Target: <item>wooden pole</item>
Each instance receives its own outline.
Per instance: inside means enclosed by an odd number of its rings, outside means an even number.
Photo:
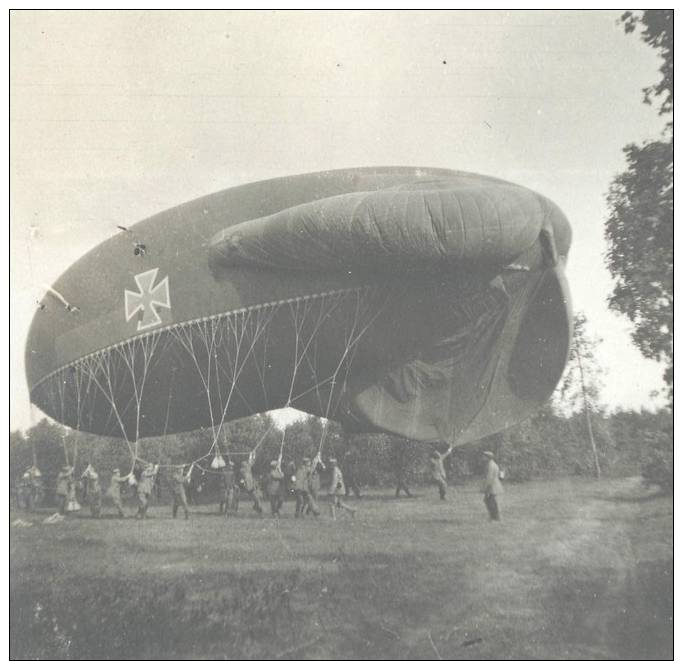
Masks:
[[[593,433],[591,420],[587,397],[580,351],[579,352],[578,347],[576,352],[579,369],[583,401],[583,406],[586,419],[588,433],[591,444],[594,460],[597,479],[601,479],[601,470],[596,446]]]

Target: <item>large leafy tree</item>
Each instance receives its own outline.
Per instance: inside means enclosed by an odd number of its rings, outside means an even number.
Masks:
[[[673,125],[669,119],[659,140],[649,141],[640,145],[629,144],[624,149],[628,168],[613,180],[607,196],[610,211],[604,232],[608,243],[607,264],[615,280],[614,288],[609,298],[609,304],[612,309],[627,316],[634,326],[632,337],[643,356],[667,363],[665,378],[671,396],[673,372]],[[621,19],[627,33],[638,31],[644,42],[657,50],[662,59],[661,80],[643,90],[645,103],[660,102],[659,115],[671,115],[673,108],[673,10],[646,10],[641,12],[626,12]]]

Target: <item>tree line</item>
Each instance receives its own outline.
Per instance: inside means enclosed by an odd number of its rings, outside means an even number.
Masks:
[[[277,458],[282,444],[284,461],[300,462],[304,456],[315,457],[324,431],[323,458],[335,455],[343,463],[347,452],[353,449],[353,469],[359,484],[370,487],[395,487],[399,473],[412,485],[428,484],[428,458],[430,451],[445,444],[421,443],[386,433],[348,434],[336,423],[311,416],[297,420],[281,431],[267,413],[231,422],[225,434],[229,456],[237,463],[260,442],[254,471],[256,475],[266,474],[270,460]],[[457,447],[446,462],[449,479],[455,485],[480,477],[482,466],[481,451],[488,449],[494,452],[507,480],[513,482],[570,475],[595,476],[595,461],[588,437],[583,411],[565,415],[550,402],[533,417],[511,429],[470,444]],[[594,442],[603,475],[610,477],[642,474],[647,480],[666,488],[672,487],[673,428],[669,410],[656,412],[616,411],[612,413],[592,411]],[[132,459],[127,443],[120,439],[98,437],[66,428],[46,418],[24,432],[16,430],[10,434],[10,484],[15,486],[25,471],[35,463],[42,474],[49,504],[58,471],[67,462],[75,465],[77,476],[91,463],[106,482],[118,467],[124,475],[130,470]],[[139,440],[138,455],[146,461],[163,464],[188,464],[207,454],[197,465],[198,472],[207,476],[204,482],[207,499],[218,485],[211,467],[212,436],[209,429]]]

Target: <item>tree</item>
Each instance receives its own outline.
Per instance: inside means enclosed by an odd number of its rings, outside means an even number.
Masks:
[[[587,330],[587,319],[583,313],[577,313],[574,318],[574,333],[567,366],[563,379],[560,391],[560,397],[567,407],[573,412],[580,410],[585,418],[587,432],[590,442],[594,460],[596,476],[601,478],[601,469],[593,429],[591,416],[597,407],[601,371],[595,356],[595,349],[603,340],[590,335]]]
[[[627,34],[634,32],[637,28],[641,27],[641,39],[650,46],[660,51],[663,62],[660,68],[662,79],[656,84],[643,89],[645,103],[652,104],[652,97],[663,97],[659,113],[663,115],[673,112],[673,10],[660,10],[645,10],[641,14],[628,11],[622,15],[621,20],[624,25],[624,29]]]
[[[610,308],[626,316],[635,325],[631,338],[644,356],[666,363],[665,380],[672,398],[673,365],[673,123],[667,121],[661,140],[645,142],[641,145],[628,144],[624,149],[628,168],[612,180],[607,197],[609,212],[604,233],[609,246],[606,257],[607,265],[616,283],[608,300]],[[659,82],[644,89],[644,102],[650,105],[655,98],[661,98],[660,115],[670,115],[673,110],[673,10],[646,10],[641,13],[626,12],[621,19],[628,34],[639,28],[642,41],[657,50],[663,61],[660,71],[663,76]]]

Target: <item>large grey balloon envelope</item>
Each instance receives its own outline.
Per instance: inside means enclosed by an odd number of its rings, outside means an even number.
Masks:
[[[364,168],[311,174],[272,180],[229,189],[163,212],[102,243],[68,269],[52,287],[61,299],[48,293],[35,317],[27,344],[27,373],[32,401],[54,418],[73,427],[103,435],[136,438],[212,426],[257,412],[288,406],[338,420],[354,430],[388,430],[415,439],[463,443],[499,431],[528,417],[550,396],[564,370],[571,336],[571,313],[564,267],[571,239],[568,221],[554,204],[537,193],[506,182],[466,173],[422,168]],[[77,309],[68,311],[61,298]]]

